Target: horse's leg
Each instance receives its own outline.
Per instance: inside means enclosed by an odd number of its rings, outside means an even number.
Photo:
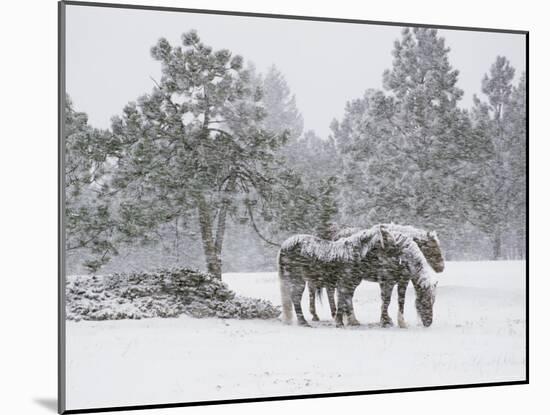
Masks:
[[[391,296],[394,284],[392,283],[384,282],[380,284],[382,304],[381,309],[381,318],[380,323],[382,327],[390,327],[394,325],[388,313],[388,308],[391,300]]]
[[[408,280],[404,281],[400,281],[398,284],[398,324],[400,328],[409,328],[404,318],[404,307],[406,295],[407,286],[409,281]]]
[[[298,324],[304,326],[310,326],[307,322],[304,317],[301,305],[301,301],[305,287],[305,280],[301,277],[294,279],[291,283],[291,299],[293,304],[297,319]]]
[[[336,289],[334,285],[327,285],[325,288],[326,290],[329,304],[332,318],[336,318],[336,310],[335,295],[335,291]]]
[[[336,311],[335,316],[336,327],[342,327],[344,326],[343,321],[343,314],[345,310],[346,306],[346,298],[345,298],[347,294],[345,291],[340,288],[338,288],[338,292],[337,294],[338,298]]]
[[[360,325],[360,324],[356,317],[354,312],[353,301],[354,293],[357,286],[356,286],[351,289],[351,291],[346,301],[346,309],[345,309],[347,316],[348,325],[352,326],[356,326]]]
[[[335,320],[337,327],[343,327],[343,316],[346,315],[348,325],[354,326],[360,324],[357,320],[354,315],[353,308],[353,295],[356,287],[338,287],[338,303]]]
[[[310,280],[307,282],[309,293],[309,307],[313,322],[314,321],[319,321],[319,318],[316,312],[316,306],[315,302],[317,287],[317,285]]]

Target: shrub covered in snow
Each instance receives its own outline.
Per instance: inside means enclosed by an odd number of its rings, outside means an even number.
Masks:
[[[66,291],[66,314],[68,320],[101,320],[134,319],[157,317],[174,317],[184,314],[199,318],[208,317],[250,319],[254,318],[265,319],[276,318],[280,313],[279,307],[265,300],[238,296],[223,282],[207,273],[183,268],[148,272],[120,273],[102,276],[71,276],[67,278]]]

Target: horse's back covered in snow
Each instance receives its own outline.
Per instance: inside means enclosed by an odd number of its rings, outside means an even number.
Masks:
[[[301,234],[295,235],[285,240],[281,246],[281,251],[289,251],[293,250],[300,255],[317,261],[326,263],[342,261],[351,261],[359,257],[363,257],[379,243],[383,246],[383,233],[385,229],[383,226],[376,226],[369,229],[358,231],[334,241],[325,240],[315,236],[306,234]]]

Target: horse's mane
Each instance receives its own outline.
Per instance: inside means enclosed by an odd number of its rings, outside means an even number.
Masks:
[[[324,262],[343,261],[350,261],[359,256],[364,258],[379,241],[383,244],[383,238],[380,226],[377,225],[365,230],[360,230],[346,237],[333,241],[324,240],[315,236],[306,234],[296,235],[289,238],[281,245],[281,250],[287,251],[299,247],[301,255],[308,257],[317,259]]]
[[[411,236],[403,232],[398,231],[395,229],[391,229],[390,233],[401,251],[400,259],[405,261],[408,265],[411,272],[417,276],[419,285],[425,288],[432,288],[434,272],[428,263],[424,255]]]
[[[348,237],[362,230],[358,227],[344,227],[334,234],[332,239],[335,240],[339,240],[337,239]]]

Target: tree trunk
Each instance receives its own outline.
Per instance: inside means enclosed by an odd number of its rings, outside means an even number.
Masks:
[[[212,222],[209,207],[202,193],[198,198],[198,211],[200,228],[203,248],[206,263],[207,271],[221,280],[221,258],[216,251],[216,245],[213,238],[212,231]]]
[[[199,194],[197,201],[200,227],[204,254],[206,263],[207,271],[221,280],[221,256],[217,253],[216,243],[213,236],[213,225],[210,207],[205,199],[203,194]],[[208,96],[205,95],[206,107],[202,129],[203,140],[209,140],[209,133],[208,126],[210,118],[210,114],[208,100]]]
[[[215,251],[217,256],[221,259],[221,255],[226,224],[227,213],[230,202],[226,200],[224,200],[218,214],[216,230],[216,237],[214,245]]]
[[[176,216],[175,221],[175,233],[174,250],[176,257],[176,264],[180,263],[179,262],[179,242],[178,223],[178,219]]]
[[[225,233],[226,226],[226,222],[228,210],[231,204],[230,200],[225,193],[222,199],[221,206],[217,215],[216,232],[215,238],[214,247],[216,254],[219,259],[220,272],[221,274],[221,262],[223,242]],[[225,192],[233,192],[235,184],[235,177],[231,177],[229,180],[225,189]]]
[[[500,226],[497,226],[494,233],[493,238],[493,260],[497,260],[501,259],[502,255],[502,238]]]

